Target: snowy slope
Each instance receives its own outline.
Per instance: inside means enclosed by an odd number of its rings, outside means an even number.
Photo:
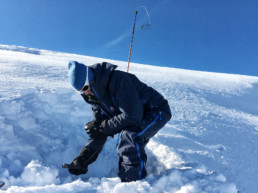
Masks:
[[[258,192],[257,178],[258,174],[258,77],[195,71],[151,66],[131,63],[130,71],[135,74],[143,81],[160,91],[169,101],[173,117],[169,123],[147,144],[148,160],[147,166],[149,175],[145,180],[122,184],[116,175],[118,157],[116,153],[117,136],[107,142],[97,161],[89,167],[89,171],[86,175],[78,177],[72,176],[65,170],[60,167],[63,162],[71,162],[86,142],[87,136],[83,129],[84,124],[92,119],[90,108],[76,92],[69,85],[67,73],[67,65],[69,60],[75,60],[87,64],[105,61],[118,65],[120,70],[126,70],[126,62],[114,61],[92,57],[13,46],[0,45],[0,181],[7,183],[1,192],[63,192],[154,192],[239,192],[254,193]]]

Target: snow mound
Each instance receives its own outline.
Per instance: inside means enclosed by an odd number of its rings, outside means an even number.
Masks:
[[[56,184],[60,181],[57,178],[58,174],[58,170],[55,168],[46,167],[41,165],[41,163],[37,160],[32,160],[25,168],[22,174],[21,175],[21,180],[23,184],[27,185],[42,186],[54,183]]]
[[[11,45],[13,46],[5,45],[0,45],[0,50],[8,50],[18,52],[22,52],[30,54],[39,55],[41,54],[41,51],[37,49],[24,47],[20,46]]]

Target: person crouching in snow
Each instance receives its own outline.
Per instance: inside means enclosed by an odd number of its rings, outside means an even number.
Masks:
[[[92,105],[93,116],[93,120],[85,125],[85,129],[89,137],[87,144],[82,149],[78,157],[76,157],[68,167],[69,173],[76,175],[86,174],[88,170],[88,165],[92,163],[96,160],[104,145],[108,136],[113,136],[120,133],[120,141],[117,149],[119,157],[119,163],[118,174],[122,182],[129,182],[144,179],[147,174],[145,166],[147,160],[147,156],[144,149],[150,138],[152,138],[172,117],[168,102],[161,94],[138,79],[135,75],[121,71],[116,70],[117,66],[106,62],[95,64],[90,66],[74,61],[68,63],[69,80],[73,88],[79,92],[86,102]]]

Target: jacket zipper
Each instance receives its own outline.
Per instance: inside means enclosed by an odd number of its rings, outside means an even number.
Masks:
[[[106,111],[100,106],[99,105],[100,108],[103,112],[105,114],[110,118],[112,117],[110,116],[115,116],[113,114],[103,101],[99,96],[94,87],[95,86],[91,86],[92,89],[94,93],[97,97],[101,103],[102,105],[106,110]]]

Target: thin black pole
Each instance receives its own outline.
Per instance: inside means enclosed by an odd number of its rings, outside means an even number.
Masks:
[[[129,72],[129,66],[130,62],[131,54],[132,47],[134,34],[136,22],[136,18],[138,11],[137,13],[137,9],[135,12],[135,16],[133,28],[131,41],[129,53],[128,64],[127,68],[127,72]]]

